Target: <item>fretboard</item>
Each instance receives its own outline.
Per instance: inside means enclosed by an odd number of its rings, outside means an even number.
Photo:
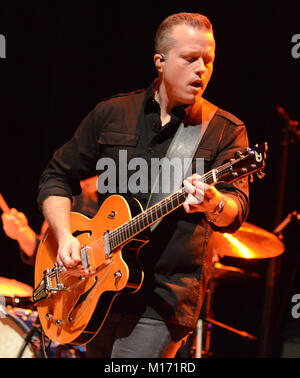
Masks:
[[[109,233],[109,243],[111,251],[123,244],[133,237],[173,211],[182,205],[186,198],[186,193],[184,188],[181,188],[149,208],[114,230]],[[201,177],[201,181],[210,185],[218,181],[219,176],[231,170],[231,163],[227,163],[214,170],[210,171]]]

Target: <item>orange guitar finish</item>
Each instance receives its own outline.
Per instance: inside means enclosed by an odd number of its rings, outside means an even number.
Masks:
[[[71,212],[71,227],[72,233],[84,232],[77,236],[82,246],[91,246],[89,254],[91,269],[97,271],[87,278],[78,277],[61,272],[59,274],[59,283],[64,285],[65,290],[54,293],[36,303],[39,318],[44,332],[51,340],[61,344],[84,344],[91,340],[101,328],[110,309],[112,302],[116,296],[122,292],[136,292],[140,287],[144,277],[142,271],[131,280],[129,268],[122,255],[123,246],[116,249],[106,257],[103,239],[103,234],[107,231],[112,231],[132,218],[131,210],[127,201],[122,196],[113,195],[103,203],[96,216],[92,220],[78,213]],[[48,229],[37,252],[35,274],[35,288],[39,285],[44,278],[44,270],[53,268],[56,262],[57,248],[57,243],[52,232]],[[98,317],[94,322],[99,324],[89,327],[92,316]],[[52,286],[56,287],[57,281],[54,273],[52,279],[54,281]],[[143,245],[148,241],[139,239],[139,244]],[[95,312],[96,306],[104,306]],[[101,304],[101,298],[105,294],[105,298]],[[134,256],[135,262],[137,256],[135,252]],[[136,205],[140,206],[137,200]]]

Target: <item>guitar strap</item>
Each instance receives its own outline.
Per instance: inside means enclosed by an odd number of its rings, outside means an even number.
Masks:
[[[182,122],[179,126],[168,149],[167,153],[160,166],[159,172],[153,184],[146,208],[148,208],[165,198],[175,191],[181,188],[183,179],[187,177],[187,173],[191,166],[192,160],[203,137],[203,136],[218,108],[206,100],[202,99],[201,103],[197,110],[198,119],[197,124],[186,125]],[[182,173],[174,177],[175,169],[170,169],[172,158],[175,162],[181,160]],[[164,162],[167,165],[169,174],[162,174]],[[153,231],[161,221],[158,221],[149,228]],[[159,189],[162,188],[170,188],[169,194]]]

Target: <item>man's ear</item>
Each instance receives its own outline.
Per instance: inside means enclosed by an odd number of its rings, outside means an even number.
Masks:
[[[165,58],[163,54],[155,54],[154,57],[154,61],[156,68],[158,72],[162,72],[163,66],[165,59]]]

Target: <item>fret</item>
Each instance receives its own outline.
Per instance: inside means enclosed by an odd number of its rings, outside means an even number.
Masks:
[[[156,216],[155,220],[157,220],[163,216],[160,205],[160,203],[158,203],[155,208],[155,218]]]
[[[111,248],[112,251],[116,246],[114,235],[114,232],[110,232],[112,233],[109,233],[109,241]]]
[[[120,239],[120,231],[119,227],[116,231],[116,234],[117,244],[120,244],[121,240]]]
[[[203,176],[202,177],[202,181],[207,184],[209,184],[209,185],[213,183],[213,179],[212,181],[210,175],[209,177],[210,172],[208,173]]]
[[[113,239],[114,247],[118,246],[117,245],[117,232],[116,229],[113,233]]]
[[[172,209],[172,205],[170,201],[168,199],[167,204],[167,212],[170,212]]]
[[[153,208],[152,213],[152,219],[154,222],[158,219],[157,212],[157,206],[156,204]]]
[[[160,212],[160,216],[159,214],[158,219],[164,215],[163,208],[162,209],[162,204],[160,201],[158,208]]]
[[[140,230],[143,230],[145,228],[144,219],[143,213],[142,213],[139,218],[140,218],[140,224],[139,222],[140,226]]]
[[[172,197],[170,199],[171,210],[170,208],[171,212],[174,208],[174,201]]]
[[[133,222],[134,227],[133,230],[133,234],[135,234],[139,232],[140,230],[138,220],[138,218],[133,218],[132,222]]]
[[[116,246],[117,245],[119,244],[119,229],[117,229],[115,233]]]
[[[152,212],[152,219],[154,223],[159,217],[158,218],[157,207],[159,206],[155,205]]]
[[[150,219],[150,223],[153,223],[155,220],[155,216],[154,218],[155,212],[154,213],[155,209],[155,206],[153,206],[149,211],[151,221]]]
[[[143,229],[140,218],[142,217],[137,217],[137,228],[139,233],[142,229]]]
[[[123,243],[126,239],[125,230],[126,232],[124,225],[121,227],[120,237],[121,236],[122,241]]]
[[[147,214],[146,219],[147,225],[151,224],[152,222],[152,216],[150,211],[147,211]]]
[[[124,227],[124,231],[125,239],[129,239],[130,234],[129,233],[129,229],[127,224],[125,224]]]
[[[145,217],[143,212],[141,215],[142,224],[142,228],[143,228],[147,227],[145,225]]]
[[[176,196],[177,203],[176,207],[177,207],[181,204],[180,197],[180,193],[177,193]]]
[[[133,236],[136,232],[137,234],[137,231],[135,219],[133,219],[134,220],[131,220],[132,226],[132,230],[133,230],[132,232]]]
[[[167,205],[167,200],[165,199],[162,201],[164,202],[164,206],[166,210],[165,210],[167,214],[168,210]]]

